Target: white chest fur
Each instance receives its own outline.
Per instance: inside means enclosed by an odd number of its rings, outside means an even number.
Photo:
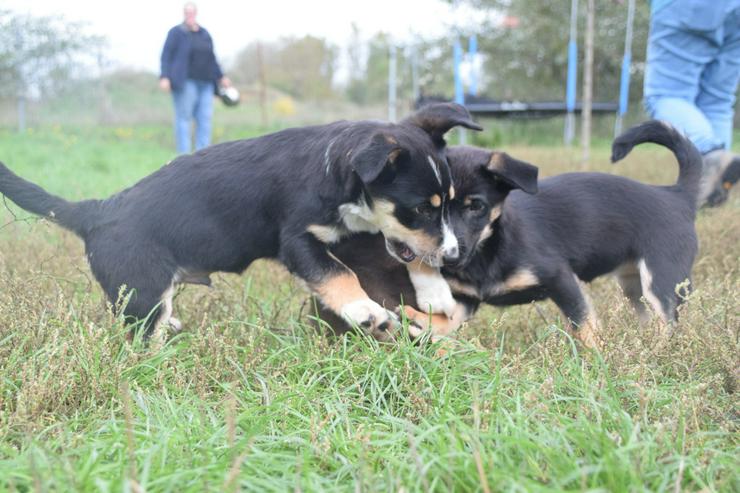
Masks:
[[[350,232],[359,232],[378,233],[379,229],[376,224],[376,220],[374,212],[363,199],[356,203],[348,203],[340,205],[338,209],[343,226]]]

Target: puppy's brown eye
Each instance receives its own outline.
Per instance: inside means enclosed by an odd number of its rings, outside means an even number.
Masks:
[[[433,206],[428,202],[415,206],[414,211],[418,214],[425,217],[431,217],[434,211]]]
[[[485,202],[479,199],[474,199],[470,201],[470,202],[466,207],[467,210],[474,213],[483,211],[484,210],[486,206]]]

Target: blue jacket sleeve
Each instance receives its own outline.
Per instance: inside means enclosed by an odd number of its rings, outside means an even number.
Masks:
[[[223,73],[221,68],[216,58],[215,53],[215,49],[213,45],[213,40],[209,32],[205,31],[210,41],[212,52],[212,62],[213,66],[212,69],[215,81],[219,81],[223,77]]]
[[[160,62],[160,78],[171,78],[171,68],[176,42],[174,29],[171,29],[168,33],[162,52]]]

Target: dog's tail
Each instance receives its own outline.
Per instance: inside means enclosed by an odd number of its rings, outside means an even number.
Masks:
[[[679,174],[676,186],[685,194],[692,204],[696,204],[703,165],[702,156],[690,140],[671,125],[664,121],[652,120],[632,127],[616,138],[612,146],[611,162],[616,162],[624,158],[636,145],[646,142],[656,143],[668,148],[674,153],[679,165]]]
[[[50,194],[37,185],[21,178],[0,162],[0,193],[25,210],[53,221],[61,226],[74,232],[83,238],[87,235],[94,222],[95,212],[100,201],[94,200],[89,200],[78,202],[70,202]]]

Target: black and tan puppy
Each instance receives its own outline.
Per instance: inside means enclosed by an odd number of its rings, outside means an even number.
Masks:
[[[673,186],[646,185],[623,177],[599,173],[571,173],[540,180],[538,193],[531,195],[514,189],[501,203],[501,183],[481,179],[481,169],[506,169],[507,160],[499,153],[474,148],[452,148],[447,151],[457,195],[451,206],[451,223],[458,238],[461,258],[442,270],[455,296],[470,314],[483,302],[496,305],[520,304],[550,298],[556,303],[578,338],[587,346],[597,345],[596,318],[581,285],[607,273],[615,273],[623,290],[643,321],[648,315],[642,302],[643,296],[666,324],[676,321],[682,293],[676,288],[689,280],[698,245],[694,225],[696,197],[701,171],[701,156],[688,139],[664,122],[650,121],[630,129],[614,141],[612,160],[619,161],[636,145],[645,142],[657,143],[673,151],[679,163],[679,178]],[[395,281],[390,289],[382,279],[391,268],[384,264],[384,273],[359,278],[371,297],[399,299],[399,292],[408,300],[413,290],[412,284]],[[365,262],[370,256],[358,254],[359,244],[354,247],[343,245],[336,255],[351,266],[357,258]],[[446,320],[438,316],[432,319],[435,333],[442,334],[455,329],[460,319]],[[411,315],[422,324],[426,315],[411,310]],[[371,269],[364,265],[363,275]]]
[[[454,261],[459,255],[456,239],[448,227],[448,204],[453,192],[444,150],[443,134],[456,125],[480,130],[463,107],[449,103],[428,106],[398,124],[367,121],[334,123],[327,125],[290,129],[257,138],[218,144],[190,155],[181,156],[128,189],[103,200],[67,202],[22,179],[0,163],[0,192],[24,209],[50,219],[82,237],[91,269],[111,302],[115,303],[121,290],[130,297],[124,311],[128,319],[148,320],[147,335],[156,322],[180,323],[171,318],[174,286],[180,283],[209,284],[211,272],[243,272],[255,258],[275,258],[306,282],[330,311],[369,330],[384,329],[392,316],[366,295],[353,272],[327,251],[328,245],[353,232],[382,233],[387,251],[402,263],[421,257],[431,266],[442,266],[443,259]]]
[[[456,194],[450,205],[450,223],[458,240],[459,256],[457,260],[448,260],[444,271],[462,269],[477,255],[479,245],[492,235],[491,225],[501,213],[501,208],[510,192],[517,190],[524,194],[537,193],[538,168],[501,152],[494,152],[471,147],[456,146],[447,149],[447,157],[452,171]],[[361,285],[376,302],[391,310],[396,310],[402,303],[411,321],[417,324],[409,329],[415,337],[429,322],[441,334],[454,330],[476,309],[478,298],[469,298],[463,293],[454,293],[456,300],[454,310],[441,312],[428,302],[429,294],[420,296],[420,292],[436,285],[436,279],[423,283],[429,269],[417,261],[412,262],[405,268],[383,254],[383,236],[364,233],[353,236],[332,246],[331,251],[357,274]],[[314,315],[339,333],[349,330],[350,326],[317,303]],[[431,309],[436,313],[430,316],[426,313]]]

